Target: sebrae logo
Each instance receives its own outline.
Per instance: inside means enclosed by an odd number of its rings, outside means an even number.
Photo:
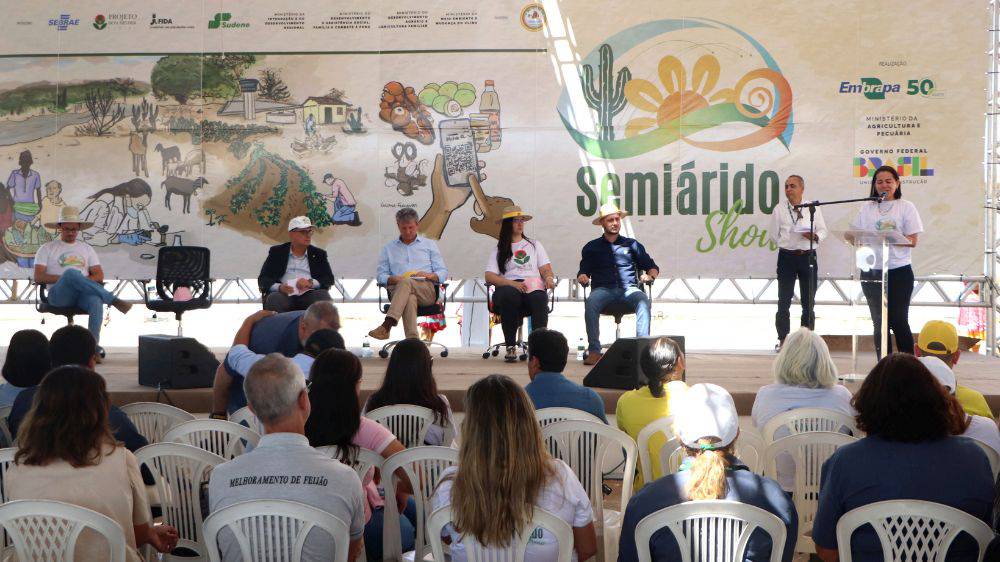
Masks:
[[[107,26],[107,21],[104,15],[99,14],[94,18],[93,27],[98,30],[104,30]]]
[[[231,13],[225,12],[227,13],[216,13],[212,19],[208,23],[208,29],[243,29],[251,27],[249,23],[231,23],[232,16]]]
[[[703,150],[727,152],[749,149],[776,140],[786,147],[790,146],[793,130],[791,88],[771,54],[751,36],[731,25],[704,18],[668,19],[639,24],[614,35],[583,59],[580,76],[583,98],[596,115],[596,123],[582,123],[574,116],[587,112],[573,111],[568,90],[564,88],[557,109],[569,134],[579,146],[594,156],[610,159],[629,158],[650,152],[680,141]],[[690,45],[706,45],[705,40],[726,45],[727,49],[701,49],[705,52],[696,59],[685,55],[693,50]],[[641,67],[650,68],[655,60],[655,70],[646,71],[647,78],[634,76],[634,69]],[[621,122],[615,117],[623,112],[630,117],[624,124],[624,134],[620,136]],[[739,57],[729,56],[720,61],[717,53],[739,52]],[[615,67],[615,56],[632,64]],[[752,125],[749,131],[746,127],[722,126],[736,123]]]
[[[838,94],[862,94],[866,99],[875,100],[885,100],[887,94],[898,94],[904,92],[902,84],[898,83],[884,83],[881,79],[873,77],[861,77],[859,83],[851,83],[843,80],[839,85]],[[917,95],[924,97],[941,97],[940,92],[936,92],[933,80],[926,78],[920,79],[911,79],[906,82],[905,94],[912,96]]]
[[[59,18],[49,19],[48,21],[48,25],[57,27],[57,31],[67,31],[69,26],[75,26],[79,25],[80,20],[71,18],[70,14],[60,14]]]

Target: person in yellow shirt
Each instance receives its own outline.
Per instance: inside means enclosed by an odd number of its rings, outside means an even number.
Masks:
[[[955,326],[947,322],[939,320],[932,320],[927,322],[921,330],[913,352],[917,356],[933,356],[939,358],[954,371],[954,366],[958,361],[961,351],[959,347],[959,338]],[[983,394],[975,390],[958,384],[954,394],[967,414],[995,418]]]
[[[670,415],[678,409],[678,401],[687,389],[684,379],[685,362],[684,355],[676,341],[666,337],[661,337],[649,345],[640,355],[640,367],[647,380],[647,385],[641,388],[626,392],[619,397],[616,407],[616,420],[619,428],[635,439],[644,427],[655,420]],[[649,447],[654,479],[663,475],[659,460],[659,450],[667,441],[661,432],[650,439]],[[638,490],[644,483],[641,473],[636,476],[634,489]]]

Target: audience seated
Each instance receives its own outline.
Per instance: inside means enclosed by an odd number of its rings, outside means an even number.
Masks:
[[[104,379],[90,369],[78,366],[63,366],[52,371],[40,382],[34,404],[18,434],[19,447],[14,463],[4,478],[10,500],[56,500],[80,506],[108,516],[120,525],[125,534],[128,562],[139,562],[138,548],[148,543],[160,552],[170,552],[179,540],[176,529],[166,525],[151,526],[151,515],[137,460],[131,452],[117,444],[108,423],[109,401]],[[77,543],[73,560],[109,560],[106,542],[91,531],[85,530]],[[78,327],[85,333],[94,341],[90,331]]]
[[[322,301],[313,304],[305,311],[296,311],[277,314],[263,311],[246,319],[234,339],[234,345],[242,344],[255,354],[262,355],[278,352],[287,357],[293,357],[301,352],[304,345],[311,335],[318,330],[325,329],[336,331],[340,328],[339,310],[330,301]],[[246,400],[242,388],[242,374],[236,370],[228,355],[217,370],[213,387],[213,417],[227,419],[226,415],[246,406]],[[342,342],[339,348],[345,348]],[[303,373],[308,373],[308,369],[304,369]]]
[[[595,391],[568,380],[562,373],[566,366],[569,352],[567,340],[561,332],[540,327],[530,333],[528,339],[528,372],[531,382],[524,388],[537,410],[552,407],[565,407],[581,410],[593,415],[607,423],[603,401]]]
[[[941,359],[953,372],[961,353],[957,331],[954,325],[940,320],[931,320],[924,325],[918,337],[914,352],[918,357],[931,355]],[[982,393],[973,389],[958,384],[953,393],[963,408],[968,414],[982,416],[994,419],[994,415]]]
[[[820,496],[812,533],[819,557],[828,562],[838,561],[836,526],[841,516],[855,508],[884,500],[909,499],[929,501],[958,508],[988,523],[993,500],[993,477],[985,452],[971,440],[958,437],[967,427],[965,417],[960,407],[920,361],[912,355],[897,353],[883,358],[870,372],[852,402],[857,411],[857,426],[868,435],[854,443],[842,446],[827,460],[822,469]],[[882,562],[883,556],[879,542],[872,528],[865,526],[856,531],[851,542],[853,560],[861,562]],[[966,535],[958,537],[952,545],[949,560],[976,560],[978,552],[971,538]]]
[[[46,336],[37,330],[28,329],[18,331],[11,337],[2,369],[3,380],[7,381],[0,385],[0,407],[7,407],[12,406],[18,394],[26,388],[37,385],[40,380],[51,368],[51,361],[49,347],[49,342]]]
[[[52,367],[72,365],[94,369],[98,361],[97,343],[93,335],[88,329],[74,325],[67,325],[55,331],[50,339],[49,350]],[[26,386],[15,398],[8,420],[8,425],[12,435],[16,438],[23,421],[31,408],[44,373],[36,372],[20,380]],[[149,444],[147,440],[123,412],[116,406],[111,406],[108,419],[115,440],[121,442],[128,450],[133,452]],[[151,475],[147,475],[146,482],[152,484]]]
[[[471,537],[484,546],[507,546],[516,531],[527,526],[535,507],[549,511],[569,523],[573,530],[575,558],[582,562],[598,552],[591,504],[587,494],[570,467],[562,461],[551,458],[547,452],[530,402],[525,392],[510,377],[491,375],[474,383],[467,391],[458,466],[445,469],[432,500],[432,510],[451,504],[454,524],[446,526],[441,535],[451,543],[451,562],[464,562],[467,558],[461,540],[463,536]],[[541,530],[529,541],[524,559],[534,562],[556,561],[557,543],[548,531]]]
[[[725,389],[713,384],[696,384],[687,391],[675,415],[675,431],[686,449],[687,457],[679,472],[665,476],[647,484],[632,497],[628,504],[622,525],[618,562],[631,562],[639,560],[635,540],[635,527],[645,517],[659,510],[688,501],[724,499],[753,505],[774,514],[785,524],[787,533],[782,558],[784,562],[791,562],[797,535],[798,517],[794,504],[775,481],[753,473],[733,455],[734,444],[739,434],[738,416],[733,399]],[[680,550],[672,532],[665,528],[651,535],[650,546],[653,560],[682,560]],[[770,537],[758,529],[750,537],[744,561],[769,561],[773,546]]]
[[[313,447],[338,446],[342,452],[341,461],[350,464],[356,459],[358,448],[369,449],[386,458],[405,449],[389,430],[362,415],[359,394],[362,369],[360,361],[348,351],[332,349],[318,355],[311,368],[309,392],[311,411],[305,425],[305,435]],[[384,501],[377,488],[373,469],[362,479],[366,495],[364,542],[368,561],[382,561],[383,541]],[[397,495],[394,507],[406,516],[400,519],[403,552],[414,549],[416,517],[415,504],[411,497],[412,489],[404,472],[401,468],[396,474],[401,480],[397,485]]]
[[[264,425],[265,433],[253,450],[214,468],[209,485],[210,508],[213,512],[238,502],[261,499],[294,501],[313,506],[337,517],[348,526],[351,539],[348,558],[353,561],[361,549],[365,518],[365,497],[359,478],[353,470],[311,447],[305,435],[305,425],[310,413],[310,399],[303,374],[296,363],[278,353],[272,353],[254,364],[245,376],[244,386],[250,409]],[[332,537],[320,530],[309,533],[303,546],[303,560],[328,560],[334,548]],[[219,533],[219,545],[223,561],[238,562],[243,560],[238,544],[230,531],[225,529]]]
[[[968,426],[962,436],[972,438],[987,445],[1000,455],[1000,430],[994,421],[984,416],[974,415],[969,414],[963,410]],[[933,356],[923,356],[918,359],[938,381],[952,397],[954,397],[956,384],[954,373],[943,361]]]
[[[685,366],[685,360],[679,345],[673,339],[661,337],[644,349],[640,356],[640,366],[647,379],[647,385],[639,389],[625,392],[619,397],[616,408],[616,419],[618,427],[635,439],[644,427],[655,420],[673,414],[677,409],[688,387],[683,381]],[[667,440],[661,433],[651,439],[649,444],[654,478],[661,476],[663,472],[659,464],[659,450]],[[636,475],[635,489],[641,488],[644,482],[641,473]]]
[[[857,413],[851,405],[852,394],[845,386],[837,384],[838,373],[826,343],[819,335],[804,326],[787,337],[774,362],[773,369],[775,383],[761,387],[757,392],[751,413],[754,424],[760,431],[775,416],[787,411],[800,408],[819,408],[836,411],[852,417]],[[787,492],[794,488],[794,461],[790,458],[779,458],[777,465],[778,481]],[[776,439],[789,435],[788,429],[780,429],[776,434]]]
[[[450,405],[445,395],[438,393],[436,382],[432,373],[432,357],[427,347],[421,340],[414,338],[407,338],[396,344],[392,350],[381,386],[368,399],[363,412],[390,405],[416,405],[431,409],[435,415],[435,423],[429,428],[424,441],[425,445],[439,446],[451,444],[445,442],[446,428],[455,428]]]

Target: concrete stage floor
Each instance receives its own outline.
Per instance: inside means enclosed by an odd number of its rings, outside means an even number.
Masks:
[[[749,415],[756,392],[761,386],[774,382],[770,371],[775,353],[707,351],[688,354],[688,383],[711,382],[723,386],[733,394],[741,415]],[[211,407],[211,389],[165,390],[158,397],[156,389],[140,386],[137,381],[137,350],[133,348],[110,348],[105,362],[97,367],[98,372],[105,376],[114,403],[119,405],[137,401],[157,401],[171,403],[193,413],[208,413]],[[486,374],[499,373],[509,375],[523,385],[529,382],[526,363],[506,364],[501,358],[481,359],[481,350],[453,348],[445,359],[435,355],[434,370],[440,391],[446,394],[454,409],[461,411],[465,391],[474,382]],[[979,390],[985,394],[994,412],[1000,411],[1000,360],[969,353],[963,355],[955,371],[960,384]],[[376,357],[363,360],[364,373],[362,388],[365,394],[379,386],[387,361]],[[581,382],[590,368],[570,357],[565,374],[574,381]],[[852,372],[851,353],[834,351],[833,356],[841,374]],[[607,413],[614,413],[616,400],[622,391],[595,389],[604,397]],[[865,374],[875,363],[874,353],[867,352],[858,356],[858,371]],[[221,361],[225,349],[213,349]],[[855,391],[860,383],[847,383],[848,388]]]

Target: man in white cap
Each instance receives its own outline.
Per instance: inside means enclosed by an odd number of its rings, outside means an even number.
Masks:
[[[120,299],[103,287],[104,275],[97,253],[89,244],[78,239],[80,231],[90,227],[93,223],[81,221],[77,207],[63,206],[56,222],[43,225],[59,232],[59,238],[42,245],[35,254],[34,279],[36,283],[48,285],[48,302],[55,307],[76,307],[89,312],[88,328],[99,343],[103,314],[103,305],[108,304],[126,314],[132,305]]]
[[[686,392],[680,411],[675,414],[675,432],[685,449],[686,457],[678,472],[649,482],[631,497],[623,518],[618,562],[637,562],[639,558],[635,536],[635,528],[643,518],[659,510],[689,501],[706,500],[727,500],[751,505],[772,513],[784,523],[786,530],[785,544],[777,546],[782,549],[781,561],[791,561],[797,537],[798,517],[794,503],[774,480],[753,473],[733,454],[734,444],[739,434],[739,418],[732,396],[722,387],[712,384],[695,384]],[[672,532],[658,532],[652,536],[648,546],[652,560],[682,560],[677,541]],[[770,537],[761,532],[754,532],[749,538],[744,560],[769,560],[773,546]]]
[[[591,291],[585,305],[585,318],[588,341],[588,353],[584,363],[588,365],[596,364],[602,356],[599,329],[600,312],[612,304],[624,303],[634,309],[636,316],[636,334],[640,337],[649,336],[651,302],[649,298],[640,287],[639,283],[650,283],[659,275],[659,269],[642,244],[635,240],[620,235],[621,221],[627,214],[612,203],[604,203],[592,223],[603,227],[603,235],[584,246],[577,279],[581,285],[591,285]]]
[[[995,422],[989,418],[982,416],[965,413],[968,426],[962,436],[969,437],[987,445],[1000,455],[1000,430]],[[922,356],[917,359],[926,366],[931,373],[954,398],[956,393],[957,383],[956,378],[951,368],[939,358],[932,356]]]
[[[334,278],[328,259],[327,252],[310,244],[314,228],[308,216],[298,216],[291,219],[288,224],[289,242],[271,247],[258,277],[259,288],[264,298],[264,309],[276,312],[283,312],[306,309],[315,302],[331,299],[328,289],[333,285]]]

